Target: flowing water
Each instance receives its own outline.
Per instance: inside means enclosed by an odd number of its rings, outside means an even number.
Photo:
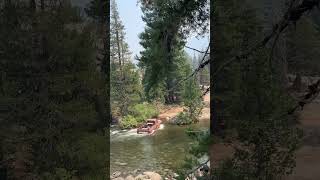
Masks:
[[[155,171],[162,175],[166,174],[167,170],[176,170],[183,162],[189,147],[192,141],[186,134],[185,132],[188,127],[192,127],[193,129],[206,130],[209,128],[209,120],[202,120],[200,123],[188,126],[179,127],[181,126],[166,124],[162,124],[160,129],[156,131],[153,135],[147,135],[137,134],[135,129],[128,131],[123,131],[111,130],[111,150],[110,163],[111,173],[118,171],[128,173],[132,172],[135,170],[139,169],[143,171]]]

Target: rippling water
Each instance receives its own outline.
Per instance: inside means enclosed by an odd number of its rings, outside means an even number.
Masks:
[[[154,171],[163,175],[168,169],[173,170],[179,167],[183,161],[188,148],[192,141],[186,134],[185,131],[188,127],[187,126],[181,127],[169,124],[165,124],[153,135],[149,135],[137,134],[135,129],[128,131],[111,130],[111,162],[110,167],[112,173],[116,171],[125,172],[131,172],[137,169],[144,171]],[[205,130],[209,128],[209,120],[197,124],[189,126],[195,129],[201,129]]]

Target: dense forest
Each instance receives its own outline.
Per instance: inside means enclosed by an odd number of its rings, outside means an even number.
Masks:
[[[184,104],[188,106],[191,114],[198,110],[201,105],[201,93],[199,89],[199,84],[204,84],[208,85],[210,81],[209,76],[209,69],[206,68],[194,78],[187,78],[192,72],[201,63],[202,57],[195,57],[191,58],[184,50],[184,44],[186,43],[187,33],[181,31],[181,27],[165,18],[172,19],[174,16],[172,7],[166,7],[162,3],[150,4],[140,3],[143,14],[143,20],[146,24],[145,31],[139,35],[140,43],[143,48],[140,57],[136,56],[137,64],[133,64],[133,58],[128,45],[125,40],[125,27],[121,21],[117,7],[116,1],[111,1],[110,44],[111,84],[111,97],[112,115],[114,119],[118,121],[123,128],[131,128],[136,126],[148,118],[154,117],[159,114],[158,110],[161,105],[176,104]],[[185,119],[186,123],[196,121],[196,117],[191,118],[181,115]],[[190,3],[193,11],[197,11],[193,6],[205,6],[203,1],[199,5]],[[184,7],[181,3],[174,8],[180,8]],[[186,21],[183,16],[179,21]],[[209,32],[205,29],[202,33]],[[188,15],[191,19],[192,14]]]
[[[195,141],[185,152],[186,160],[177,171],[177,179],[184,179],[205,166],[210,160],[211,166],[210,173],[206,172],[201,179],[238,180],[277,180],[292,175],[297,165],[298,151],[307,145],[318,147],[317,127],[304,126],[302,113],[311,106],[318,110],[320,106],[315,102],[319,93],[320,78],[320,21],[320,0],[299,0],[265,1],[209,0],[139,0],[137,5],[141,8],[144,30],[138,35],[142,51],[134,58],[126,39],[126,33],[130,27],[125,27],[118,10],[117,1],[91,0],[86,3],[80,2],[85,8],[76,7],[68,0],[5,0],[0,2],[0,179],[52,180],[91,179],[110,179],[109,158],[110,125],[116,123],[121,130],[136,128],[150,118],[156,118],[165,107],[184,107],[175,118],[174,124],[182,126],[198,123],[204,106],[203,97],[210,92],[210,132],[198,131],[187,128],[186,133]],[[200,37],[207,35],[211,29],[211,38],[206,49],[196,49],[186,46],[188,39],[195,34]],[[216,157],[216,153],[222,146],[226,157]],[[186,53],[185,48],[193,49],[198,55],[191,56]],[[199,159],[208,154],[213,155],[204,163],[200,163]]]
[[[303,143],[305,129],[301,125],[300,114],[306,104],[310,103],[319,94],[318,86],[320,81],[302,82],[301,76],[308,76],[319,77],[319,69],[318,54],[320,33],[316,16],[319,1],[281,1],[277,2],[249,1],[241,2],[230,0],[223,0],[212,3],[214,19],[213,23],[212,40],[214,52],[214,59],[212,67],[211,76],[214,85],[211,92],[212,96],[211,133],[217,138],[211,151],[214,160],[214,152],[222,141],[229,144],[232,152],[219,163],[218,167],[212,169],[212,175],[214,179],[283,179],[292,173],[296,164],[296,153]]]
[[[106,41],[107,35],[105,20],[109,13],[105,9],[108,3],[95,0],[88,4],[87,13],[91,20],[86,20],[80,14],[80,10],[67,1],[32,0],[28,1],[1,1],[0,8],[0,56],[1,62],[0,66],[1,76],[1,120],[0,132],[1,140],[1,167],[2,177],[9,179],[70,179],[75,176],[84,179],[104,179],[107,171],[106,166],[108,155],[107,141],[104,128],[107,127],[106,104],[106,68],[98,61],[97,57],[105,58],[108,51],[101,42]]]

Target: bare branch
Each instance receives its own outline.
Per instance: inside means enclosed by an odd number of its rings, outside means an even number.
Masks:
[[[200,164],[195,168],[189,171],[189,173],[188,171],[186,175],[188,176],[193,173],[197,170],[201,168],[203,166],[207,164],[210,160],[209,158],[208,160],[207,160],[204,162]]]
[[[305,105],[310,103],[319,95],[320,91],[320,78],[316,83],[309,85],[308,89],[308,93],[303,96],[302,100],[298,101],[297,105],[288,111],[289,116],[290,115],[297,111],[299,107],[302,111]]]
[[[208,52],[210,48],[210,44],[209,44],[205,53],[201,61],[201,63],[190,75],[183,79],[177,82],[178,83],[167,91],[171,91],[177,88],[178,85],[184,82],[190,78],[195,75],[203,68],[208,64],[210,63],[210,57],[208,60],[204,61],[206,56],[207,54],[208,56]]]
[[[188,47],[190,46],[185,46],[186,48],[196,51],[200,53],[211,54],[208,52],[201,51],[199,50],[194,48]]]
[[[208,87],[205,92],[201,95],[201,98],[207,94],[209,91],[210,93],[210,87]]]

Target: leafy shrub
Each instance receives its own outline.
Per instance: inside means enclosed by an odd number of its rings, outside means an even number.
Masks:
[[[54,180],[58,179],[61,180],[74,180],[76,179],[75,176],[74,177],[76,171],[69,171],[63,168],[55,168],[55,171],[52,173],[43,173],[42,178],[45,180]]]
[[[106,140],[106,136],[101,135],[92,133],[93,134],[86,134],[88,135],[84,134],[84,136],[78,141],[79,145],[79,149],[76,152],[76,159],[78,159],[80,164],[81,163],[86,165],[87,166],[82,165],[82,168],[89,170],[91,176],[93,174],[96,176],[100,175],[99,176],[103,177],[105,174],[105,162],[107,162],[108,154],[106,154],[107,150],[107,146],[105,146]]]
[[[202,109],[202,106],[200,105],[192,105],[186,109],[182,112],[181,111],[175,119],[174,124],[181,125],[187,125],[198,122],[199,121],[198,119]]]
[[[190,139],[194,142],[191,143],[187,153],[185,154],[187,155],[184,161],[179,168],[174,171],[178,173],[178,176],[179,174],[178,180],[185,180],[188,175],[190,175],[189,173],[193,172],[191,173],[198,174],[193,171],[194,172],[191,171],[195,169],[195,167],[197,167],[204,162],[204,157],[205,159],[209,158],[208,156],[208,151],[209,147],[212,143],[212,138],[210,134],[209,130],[199,130],[191,128],[187,128],[186,133]],[[203,174],[205,175],[201,177],[197,176],[196,179],[201,179],[205,180],[209,179],[209,174]]]
[[[107,152],[106,140],[106,136],[94,133],[83,133],[79,134],[75,134],[72,140],[63,141],[58,145],[57,150],[60,157],[63,157],[64,168],[71,167],[73,169],[78,171],[77,176],[81,177],[81,180],[85,176],[96,176],[105,177],[105,166],[106,168],[105,162],[107,161],[108,155],[104,152]],[[68,171],[66,172],[58,168],[59,171],[56,170],[56,176],[65,175]],[[61,177],[56,179],[62,179]]]
[[[119,124],[122,129],[126,129],[136,127],[141,123],[145,121],[146,119],[151,118],[158,116],[159,113],[156,107],[152,104],[147,103],[143,103],[141,104],[137,104],[129,108],[129,115],[124,116],[122,120],[121,120]]]
[[[240,171],[239,170],[238,168],[234,167],[234,163],[232,159],[225,159],[219,166],[219,167],[214,169],[213,172],[212,178],[214,179],[225,180],[241,180],[245,179],[244,177],[244,173]],[[249,177],[246,178],[250,179]]]
[[[138,123],[144,122],[146,119],[158,116],[159,114],[159,112],[153,104],[145,103],[141,103],[143,104],[137,104],[130,108],[130,114],[136,119]]]
[[[138,125],[138,122],[136,118],[130,115],[125,116],[122,120],[121,120],[119,124],[122,129],[126,129],[130,128],[135,127]]]
[[[192,123],[193,121],[193,120],[187,112],[180,112],[176,118],[174,122],[175,124],[180,125],[187,125]]]

